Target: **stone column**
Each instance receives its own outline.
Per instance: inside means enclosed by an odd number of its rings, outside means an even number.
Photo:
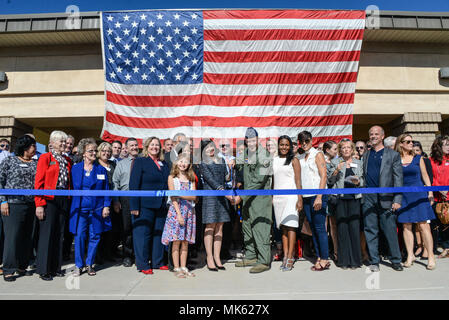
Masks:
[[[0,117],[0,138],[5,138],[10,141],[12,146],[14,146],[14,144],[17,139],[18,138],[26,133],[32,133],[32,127],[25,124],[16,119],[12,116],[6,116],[4,117]],[[10,150],[13,151],[13,149]]]
[[[398,136],[403,133],[407,133],[411,134],[414,140],[420,141],[423,147],[424,152],[428,154],[430,153],[431,146],[435,138],[437,133],[439,133],[439,125],[442,121],[441,114],[439,113],[423,112],[407,112],[401,117],[393,121],[391,124],[393,131],[393,135]]]

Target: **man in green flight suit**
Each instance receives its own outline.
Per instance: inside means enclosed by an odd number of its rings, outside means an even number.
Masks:
[[[236,267],[252,266],[249,273],[258,273],[266,271],[270,269],[271,261],[271,249],[270,238],[272,222],[272,197],[269,195],[261,196],[240,196],[243,201],[242,210],[242,216],[243,220],[242,227],[246,253],[244,259],[235,264]],[[237,174],[243,184],[244,189],[260,190],[261,189],[271,189],[272,177],[272,159],[268,151],[259,144],[258,139],[258,132],[251,127],[246,130],[245,139],[245,151],[236,160],[236,166]]]

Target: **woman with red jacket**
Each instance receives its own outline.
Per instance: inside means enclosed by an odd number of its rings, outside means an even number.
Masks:
[[[35,196],[36,211],[36,215],[39,220],[39,236],[36,263],[37,267],[36,272],[42,280],[49,281],[55,276],[63,277],[64,275],[61,269],[62,263],[62,249],[65,221],[68,217],[69,202],[67,196]],[[65,150],[67,134],[61,131],[53,131],[50,136],[51,151],[41,155],[38,161],[35,182],[35,189],[48,189],[52,190],[56,189],[63,190],[70,189],[71,183],[71,159],[62,154]]]
[[[431,149],[431,156],[430,158],[432,167],[433,177],[433,186],[445,186],[449,185],[449,135],[444,135],[446,136],[437,137],[433,143]],[[441,242],[439,245],[444,249],[442,253],[437,258],[449,258],[449,229],[444,230],[444,227],[440,226],[439,230],[441,238]],[[435,200],[434,208],[436,205],[436,203],[447,201],[449,200],[448,191],[434,192]]]

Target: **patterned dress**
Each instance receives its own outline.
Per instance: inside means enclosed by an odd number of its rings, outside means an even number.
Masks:
[[[161,241],[164,245],[168,245],[169,242],[178,241],[187,241],[191,244],[195,243],[196,229],[196,224],[195,209],[192,201],[185,200],[183,199],[179,199],[178,202],[180,209],[182,215],[184,219],[184,226],[180,226],[180,225],[177,219],[177,214],[173,204],[170,205],[165,224],[163,232]],[[190,182],[179,182],[180,189],[176,188],[177,183],[175,183],[175,189],[180,190],[190,190]]]

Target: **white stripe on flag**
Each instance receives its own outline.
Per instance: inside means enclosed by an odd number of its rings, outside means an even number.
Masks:
[[[215,52],[252,52],[281,51],[285,52],[296,51],[328,52],[343,51],[357,51],[361,50],[362,40],[256,40],[252,41],[230,40],[206,40],[204,43],[204,51]]]
[[[225,30],[276,29],[286,29],[309,30],[322,30],[363,29],[365,24],[365,19],[204,19],[204,30]]]
[[[222,74],[232,74],[275,73],[296,73],[300,74],[323,73],[357,72],[358,68],[358,61],[346,61],[342,62],[272,62],[224,63],[204,62],[204,72]]]

